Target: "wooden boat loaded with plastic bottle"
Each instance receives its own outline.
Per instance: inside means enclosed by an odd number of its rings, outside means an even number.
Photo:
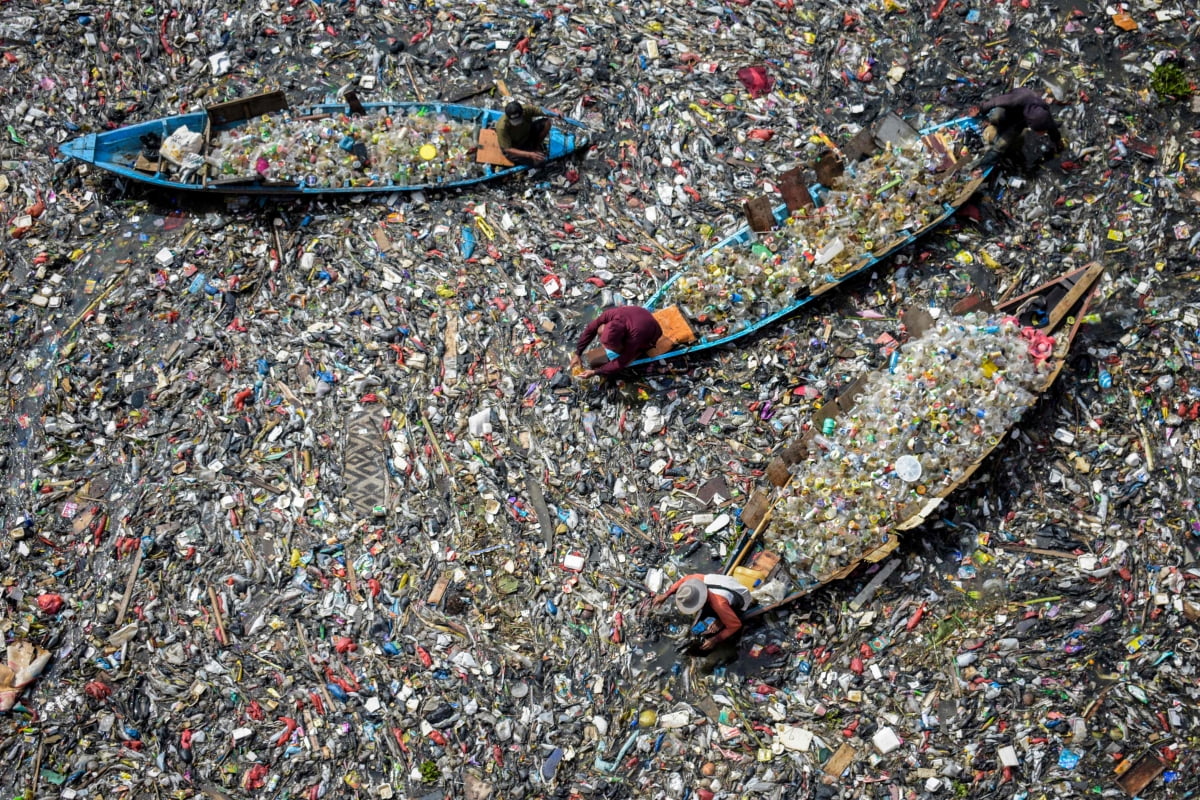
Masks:
[[[766,471],[769,486],[754,493],[742,514],[744,533],[725,570],[750,588],[757,601],[745,617],[751,618],[792,603],[817,588],[850,575],[859,565],[880,561],[895,550],[903,534],[927,522],[943,501],[969,480],[1062,371],[1100,284],[1103,266],[1093,262],[993,307],[979,296],[974,311],[933,317],[923,309],[904,317],[911,338],[891,354],[887,368],[862,375],[814,414],[806,432],[776,453]]]

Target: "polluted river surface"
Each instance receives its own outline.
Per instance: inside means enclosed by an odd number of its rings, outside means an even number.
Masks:
[[[107,3],[9,1],[1,14],[0,297],[6,327],[0,341],[0,552],[6,661],[0,672],[0,789],[22,798],[770,798],[1191,797],[1199,786],[1200,517],[1195,506],[1200,403],[1200,70],[1195,7],[1172,0],[1119,4],[886,0],[861,6],[757,0],[722,3],[205,3],[177,0],[136,8]],[[687,650],[692,619],[651,598],[683,574],[721,571],[748,532],[740,519],[778,450],[813,427],[816,413],[860,376],[887,369],[910,337],[901,313],[945,314],[969,296],[999,302],[1097,260],[1106,268],[1060,378],[1021,418],[972,478],[885,558],[759,619],[712,655]],[[567,361],[585,324],[605,306],[646,302],[675,270],[744,223],[745,200],[780,202],[788,170],[849,149],[893,114],[918,131],[1023,85],[1046,97],[1065,148],[1031,132],[947,223],[783,321],[732,346],[603,379],[573,377]],[[586,152],[471,191],[316,200],[180,199],[60,158],[64,141],[277,89],[297,107],[356,90],[362,101],[439,100],[502,108],[509,95],[588,125]],[[949,422],[934,411],[910,424],[916,454]]]

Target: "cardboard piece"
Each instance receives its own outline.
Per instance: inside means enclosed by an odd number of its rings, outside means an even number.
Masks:
[[[982,291],[974,291],[951,307],[951,314],[958,316],[967,314],[973,311],[982,311],[986,313],[994,312],[994,308],[988,297]]]
[[[1144,754],[1129,768],[1119,776],[1116,782],[1130,797],[1137,797],[1144,788],[1157,778],[1164,771],[1166,764],[1152,751]]]
[[[654,311],[653,315],[663,331],[664,335],[670,337],[676,344],[689,344],[695,341],[697,337],[678,306],[671,306]]]
[[[910,340],[918,338],[933,325],[934,319],[927,309],[920,307],[905,310],[901,314],[901,320],[904,325]]]
[[[699,488],[696,494],[706,506],[714,503],[719,504],[727,501],[731,497],[731,492],[723,476],[718,475],[710,479]]]
[[[797,439],[779,450],[778,456],[789,466],[804,460],[807,456],[807,449],[801,440]]]
[[[476,162],[490,165],[509,167],[516,165],[504,155],[498,143],[496,131],[490,128],[485,128],[480,131],[476,156]]]
[[[783,487],[790,481],[791,475],[788,469],[788,466],[782,458],[775,457],[768,465],[766,469],[766,475],[773,485],[777,487]]]
[[[761,550],[754,554],[751,560],[751,567],[769,578],[779,564],[780,560],[780,556],[773,551]]]
[[[827,402],[813,413],[811,432],[815,433],[821,430],[824,420],[848,412],[862,393],[869,376],[861,375],[843,389],[841,393],[833,400]]]
[[[952,169],[957,163],[957,158],[953,146],[942,133],[935,132],[922,138],[923,143],[928,153],[932,154],[932,158],[934,162],[934,172],[941,172]]]
[[[431,605],[436,605],[440,603],[448,587],[453,572],[447,571],[439,577],[426,601]]]
[[[672,351],[676,347],[676,343],[669,335],[663,334],[652,348],[646,351],[646,356],[658,356]]]
[[[872,131],[868,128],[862,128],[843,149],[844,156],[847,160],[852,162],[861,160],[873,154],[879,149]]]
[[[147,159],[144,155],[139,153],[138,157],[134,165],[135,170],[152,174],[157,174],[159,170],[159,166],[160,162]]]
[[[772,230],[775,226],[775,218],[770,201],[764,194],[743,202],[743,209],[745,216],[752,230],[756,232],[766,232]]]
[[[854,760],[857,754],[856,749],[848,743],[843,743],[830,759],[826,763],[823,768],[825,773],[832,776],[840,776],[850,765]]]
[[[654,312],[653,315],[658,322],[663,332],[656,345],[645,353],[649,356],[656,356],[669,352],[678,346],[692,344],[697,338],[694,332],[679,308],[675,305]]]
[[[352,115],[366,115],[366,110],[356,91],[346,91],[343,98],[349,107]]]
[[[392,243],[381,224],[374,229],[372,233],[374,240],[381,252],[388,252],[392,247]]]
[[[911,146],[919,137],[918,132],[902,119],[894,114],[888,114],[876,128],[874,136],[876,142],[881,148],[890,145],[905,147]]]

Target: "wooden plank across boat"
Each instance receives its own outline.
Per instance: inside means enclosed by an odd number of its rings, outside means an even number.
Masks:
[[[772,208],[767,197],[752,198],[744,204],[748,223],[692,259],[688,266],[672,275],[644,305],[658,316],[664,312],[688,322],[672,337],[666,337],[633,366],[695,353],[737,341],[779,321],[819,297],[883,261],[945,222],[977,191],[992,167],[971,173],[972,160],[964,144],[980,130],[974,118],[957,118],[916,132],[896,116],[888,116],[873,131],[865,129],[845,149],[833,151],[812,167],[816,182],[798,166],[780,176],[779,186],[784,202]],[[774,285],[781,293],[761,302],[738,297],[749,290],[738,285],[727,286],[730,309],[739,304],[744,316],[723,321],[707,333],[695,330],[706,323],[707,309],[688,308],[688,283],[705,280],[705,270],[734,249],[747,253],[759,246],[770,250],[774,244],[773,258],[786,264],[802,259],[825,269],[814,270],[812,280],[791,280],[786,286]],[[885,232],[855,246],[833,236],[825,248],[808,250],[788,237],[816,220],[831,232],[850,220],[900,207],[899,197],[914,194],[918,177],[925,192],[919,211],[892,221]],[[855,208],[835,214],[838,186],[845,176],[868,174],[882,163],[892,177],[872,189],[865,211],[854,197]]]
[[[276,91],[211,106],[202,111],[162,118],[76,138],[61,145],[62,154],[127,179],[175,191],[246,195],[314,195],[407,192],[466,187],[520,173],[530,167],[509,162],[498,149],[493,128],[503,111],[444,102],[361,102],[351,94],[344,103],[319,103],[291,109],[283,92]],[[579,121],[555,115],[544,149],[548,161],[565,157],[587,147],[587,127]],[[161,148],[161,144],[181,135],[192,145],[184,153]]]
[[[787,561],[764,544],[766,532],[781,496],[793,479],[793,468],[806,460],[811,440],[822,431],[824,420],[844,417],[851,414],[871,375],[854,380],[840,395],[815,412],[809,430],[777,452],[766,470],[771,488],[754,492],[741,517],[747,531],[730,559],[726,571],[756,591],[774,586],[774,596],[762,598],[744,617],[748,619],[788,605],[820,587],[846,577],[863,564],[879,562],[893,552],[900,542],[900,535],[925,523],[944,500],[970,479],[1006,437],[996,437],[971,463],[918,501],[899,506],[882,540],[842,565],[818,575],[802,577],[795,575]],[[1070,272],[992,308],[988,302],[970,304],[970,310],[985,310],[998,317],[1010,316],[1044,336],[1054,338],[1034,392],[1038,396],[1050,388],[1066,364],[1071,347],[1100,283],[1103,265],[1093,263]],[[923,310],[909,320],[910,328],[921,329]]]

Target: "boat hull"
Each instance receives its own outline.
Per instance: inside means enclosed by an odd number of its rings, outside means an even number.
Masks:
[[[90,134],[65,142],[60,148],[62,154],[131,181],[182,193],[286,196],[347,195],[444,190],[468,187],[518,174],[529,169],[527,165],[501,166],[479,165],[480,175],[457,180],[400,185],[388,184],[335,187],[300,185],[296,183],[255,180],[232,182],[185,183],[142,171],[135,167],[142,148],[141,137],[147,134],[157,134],[163,138],[181,127],[203,131],[210,120],[210,111],[201,111],[138,123],[111,131]],[[493,127],[503,112],[480,107],[438,102],[363,103],[367,113],[379,110],[391,112],[423,110],[482,128]],[[587,148],[586,127],[581,122],[563,117],[553,117],[555,122],[547,139],[546,154],[548,160],[560,159]],[[296,115],[352,114],[349,104],[314,104],[296,109]],[[214,133],[246,124],[246,119],[236,119],[211,126]]]
[[[728,345],[762,330],[792,315],[811,302],[885,261],[902,249],[912,244],[950,218],[978,189],[991,171],[991,167],[987,167],[971,180],[949,201],[942,204],[940,214],[916,230],[899,230],[885,243],[872,252],[859,257],[849,269],[837,279],[814,287],[804,296],[736,331],[713,337],[701,337],[694,343],[651,354],[633,362],[631,367],[698,353]],[[704,263],[716,252],[731,247],[748,246],[756,240],[757,236],[748,223],[704,251],[692,261],[693,269]],[[691,270],[682,270],[672,275],[643,305],[652,312],[661,309],[673,285],[690,274]],[[978,129],[974,118],[960,118],[918,131],[920,136],[926,136],[947,128]],[[785,203],[772,209],[777,227],[786,223],[790,213]]]
[[[1067,363],[1071,346],[1081,327],[1100,284],[1103,266],[1095,263],[1067,273],[1029,292],[999,304],[993,309],[996,314],[1013,314],[1033,297],[1048,298],[1049,323],[1041,332],[1055,335],[1055,343],[1036,394],[1043,394],[1052,386]],[[843,566],[816,577],[814,581],[801,584],[789,578],[791,588],[781,600],[755,606],[743,618],[750,619],[791,604],[822,587],[847,577],[863,565],[882,561],[898,547],[902,534],[924,525],[945,500],[969,481],[1007,437],[1001,436],[950,482],[920,504],[906,509],[904,515],[891,525],[883,543],[867,550]],[[770,462],[766,471],[775,488],[770,494],[757,492],[741,515],[748,531],[730,559],[726,572],[732,575],[736,568],[749,564],[753,556],[763,550],[764,533],[770,523],[775,502],[791,480],[789,466],[799,460],[802,447],[783,447]],[[801,444],[820,429],[824,418],[844,414],[852,410],[863,382],[861,378],[849,386],[839,397],[822,407],[814,417],[811,430],[798,440]]]

